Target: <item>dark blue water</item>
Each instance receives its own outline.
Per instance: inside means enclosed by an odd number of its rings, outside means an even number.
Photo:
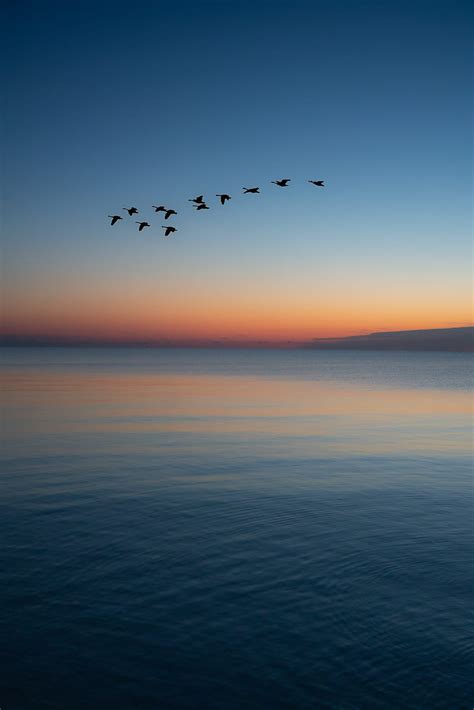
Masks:
[[[472,459],[470,384],[473,360],[466,354],[77,349],[4,349],[1,368],[4,395],[1,518],[1,710],[101,708],[239,709],[316,708],[472,708],[472,645],[469,611],[472,594]]]

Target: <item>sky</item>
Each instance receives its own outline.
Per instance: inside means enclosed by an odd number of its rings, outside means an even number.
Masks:
[[[2,333],[115,341],[228,342],[287,342],[391,330],[464,326],[472,323],[472,248],[471,244],[472,146],[470,3],[456,0],[366,1],[193,0],[115,2],[8,1],[3,25],[4,153],[3,164]],[[173,207],[179,214],[168,221],[179,229],[172,238],[163,238],[163,215],[154,215],[152,204]],[[151,227],[142,231],[122,208],[134,205]],[[203,192],[211,209],[195,213],[189,199]],[[260,186],[261,195],[242,195],[242,186]],[[227,191],[233,199],[222,207],[214,194]],[[287,189],[270,184],[277,178],[292,178]],[[108,215],[120,214],[125,218],[111,228]],[[308,184],[308,179],[324,179],[324,189]]]

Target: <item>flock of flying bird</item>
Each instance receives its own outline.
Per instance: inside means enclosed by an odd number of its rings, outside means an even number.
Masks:
[[[204,195],[200,195],[190,200],[197,211],[210,209],[203,199]],[[155,213],[164,212],[164,219],[167,220],[172,216],[177,214],[176,210],[167,208],[163,205],[157,206],[153,205]],[[282,179],[270,181],[278,187],[287,187],[291,179]],[[247,188],[243,187],[243,194],[260,194],[260,187],[255,187]],[[165,236],[169,236],[178,230],[170,225],[161,225],[165,232]],[[220,199],[221,205],[225,205],[225,203],[231,199],[230,195],[224,193],[215,195]],[[139,225],[138,230],[140,232],[146,227],[152,226],[147,221],[135,221]],[[118,221],[124,218],[119,215],[108,215],[111,219],[111,226],[115,225]],[[308,182],[318,187],[324,187],[324,180],[308,180]],[[138,209],[135,207],[121,209],[127,211],[130,217],[138,213]]]

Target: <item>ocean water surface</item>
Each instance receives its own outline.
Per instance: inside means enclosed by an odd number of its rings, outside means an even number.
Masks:
[[[90,348],[4,348],[0,366],[3,396],[1,489],[0,654],[2,710],[151,709],[230,710],[402,708],[470,709],[474,704],[470,607],[472,600],[472,355],[452,353]]]

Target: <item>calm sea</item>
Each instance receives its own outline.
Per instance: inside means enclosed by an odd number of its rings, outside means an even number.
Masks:
[[[471,544],[472,520],[471,358],[470,354],[229,350],[4,348],[0,369],[4,398],[2,461],[0,601],[1,710],[150,709],[256,710],[291,709],[470,709],[473,705],[472,637],[468,610],[473,588]]]

